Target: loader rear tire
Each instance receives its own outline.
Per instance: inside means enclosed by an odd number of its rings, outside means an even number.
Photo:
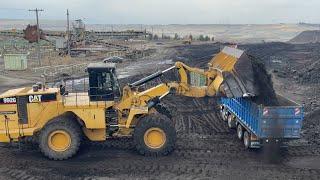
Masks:
[[[141,154],[147,156],[154,156],[167,155],[173,151],[175,146],[176,138],[176,131],[172,122],[167,116],[159,113],[148,115],[139,120],[136,125],[133,136],[136,149]]]
[[[50,159],[55,160],[64,160],[70,158],[78,152],[81,141],[81,132],[80,128],[78,124],[73,122],[69,120],[62,120],[49,123],[42,129],[39,135],[39,147],[41,151],[44,155]]]

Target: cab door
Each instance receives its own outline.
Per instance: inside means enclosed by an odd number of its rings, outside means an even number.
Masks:
[[[28,103],[28,96],[18,96],[17,99],[17,107],[18,119],[18,123],[21,124],[28,124],[28,118],[29,120],[28,113],[27,105]]]

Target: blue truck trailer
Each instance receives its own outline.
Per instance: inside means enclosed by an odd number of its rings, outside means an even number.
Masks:
[[[251,98],[220,98],[220,111],[223,120],[226,121],[229,128],[236,128],[238,138],[243,141],[245,148],[259,148],[265,144],[276,143],[280,144],[289,140],[300,138],[300,133],[302,125],[302,122],[304,115],[303,107],[300,105],[282,96],[277,95],[279,106],[266,106],[254,103]]]

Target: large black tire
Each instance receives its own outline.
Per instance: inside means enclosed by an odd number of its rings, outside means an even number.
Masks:
[[[227,121],[228,116],[228,112],[225,106],[222,110],[220,110],[222,120],[225,121]]]
[[[237,135],[238,139],[242,140],[243,138],[243,132],[244,130],[241,124],[239,123],[238,122],[237,131]]]
[[[243,140],[245,148],[248,149],[250,148],[251,142],[251,137],[249,136],[251,136],[249,132],[247,131],[245,131],[243,136]]]
[[[236,121],[234,119],[235,117],[231,114],[230,114],[227,119],[228,127],[231,129],[235,129],[236,127]]]
[[[41,151],[44,155],[50,159],[55,160],[64,160],[70,158],[78,152],[80,146],[81,140],[81,132],[80,128],[78,124],[69,119],[61,118],[48,123],[40,132],[39,137],[39,147]],[[67,134],[70,138],[70,142],[65,150],[61,150],[57,151],[50,147],[53,147],[49,141],[51,135],[55,133],[56,132],[62,132]]]
[[[133,138],[134,136],[134,143],[136,148],[138,152],[139,153],[146,156],[154,156],[167,155],[173,151],[175,146],[176,140],[176,131],[172,122],[167,116],[159,113],[154,113],[156,114],[151,114],[144,117],[140,119],[137,123],[135,128]],[[160,129],[165,135],[165,139],[164,143],[160,146],[155,148],[151,148],[151,147],[147,145],[147,142],[145,142],[145,134],[152,129]]]

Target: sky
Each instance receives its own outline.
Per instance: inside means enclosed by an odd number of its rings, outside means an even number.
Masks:
[[[97,24],[264,24],[305,22],[310,23],[320,23],[320,0],[77,0],[0,0],[0,19],[33,19],[35,14],[27,10],[37,8],[45,10],[39,14],[41,19],[48,19],[61,20],[66,19],[66,9],[69,9],[71,19],[84,19],[86,23]]]

